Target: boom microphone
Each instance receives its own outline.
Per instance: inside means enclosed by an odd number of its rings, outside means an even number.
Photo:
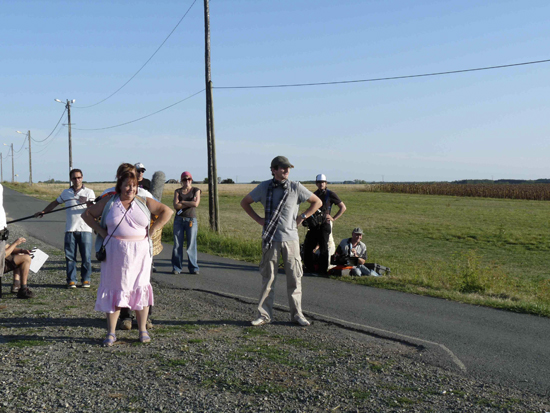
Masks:
[[[165,181],[165,173],[161,171],[156,171],[153,175],[151,180],[151,184],[150,191],[155,198],[156,199],[160,202],[161,202],[162,198],[162,194],[164,189]]]

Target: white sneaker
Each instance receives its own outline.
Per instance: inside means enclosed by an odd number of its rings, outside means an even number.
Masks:
[[[297,315],[295,317],[295,322],[301,326],[307,327],[305,326],[310,326],[310,323],[305,317]]]
[[[259,317],[251,322],[251,325],[254,326],[259,326],[270,323],[270,322],[271,321],[264,317]]]

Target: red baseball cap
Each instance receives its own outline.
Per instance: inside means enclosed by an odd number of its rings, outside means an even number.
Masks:
[[[181,174],[181,179],[179,180],[183,181],[185,177],[186,178],[190,178],[192,181],[192,176],[190,172],[186,171]]]

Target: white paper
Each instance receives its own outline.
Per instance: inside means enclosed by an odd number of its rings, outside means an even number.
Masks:
[[[49,257],[48,255],[39,249],[36,249],[32,251],[33,257],[30,265],[30,269],[33,273],[37,273]]]

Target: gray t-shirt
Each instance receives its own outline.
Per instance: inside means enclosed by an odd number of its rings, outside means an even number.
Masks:
[[[351,253],[351,249],[353,249],[351,242],[351,238],[348,238],[341,241],[338,248],[338,252],[344,256],[352,256],[352,257],[356,256],[363,259],[367,260],[367,250],[366,246],[363,242],[359,241],[355,248],[355,254]]]
[[[294,240],[299,240],[299,237],[296,222],[300,204],[308,200],[313,194],[301,184],[298,182],[288,181],[290,185],[288,197],[281,214],[281,218],[274,235],[273,241],[278,242],[282,242]],[[265,209],[268,187],[272,180],[268,180],[261,183],[253,190],[249,194],[252,198],[254,202],[260,202]],[[273,189],[272,200],[272,211],[274,211],[282,198],[285,189],[280,186]]]

